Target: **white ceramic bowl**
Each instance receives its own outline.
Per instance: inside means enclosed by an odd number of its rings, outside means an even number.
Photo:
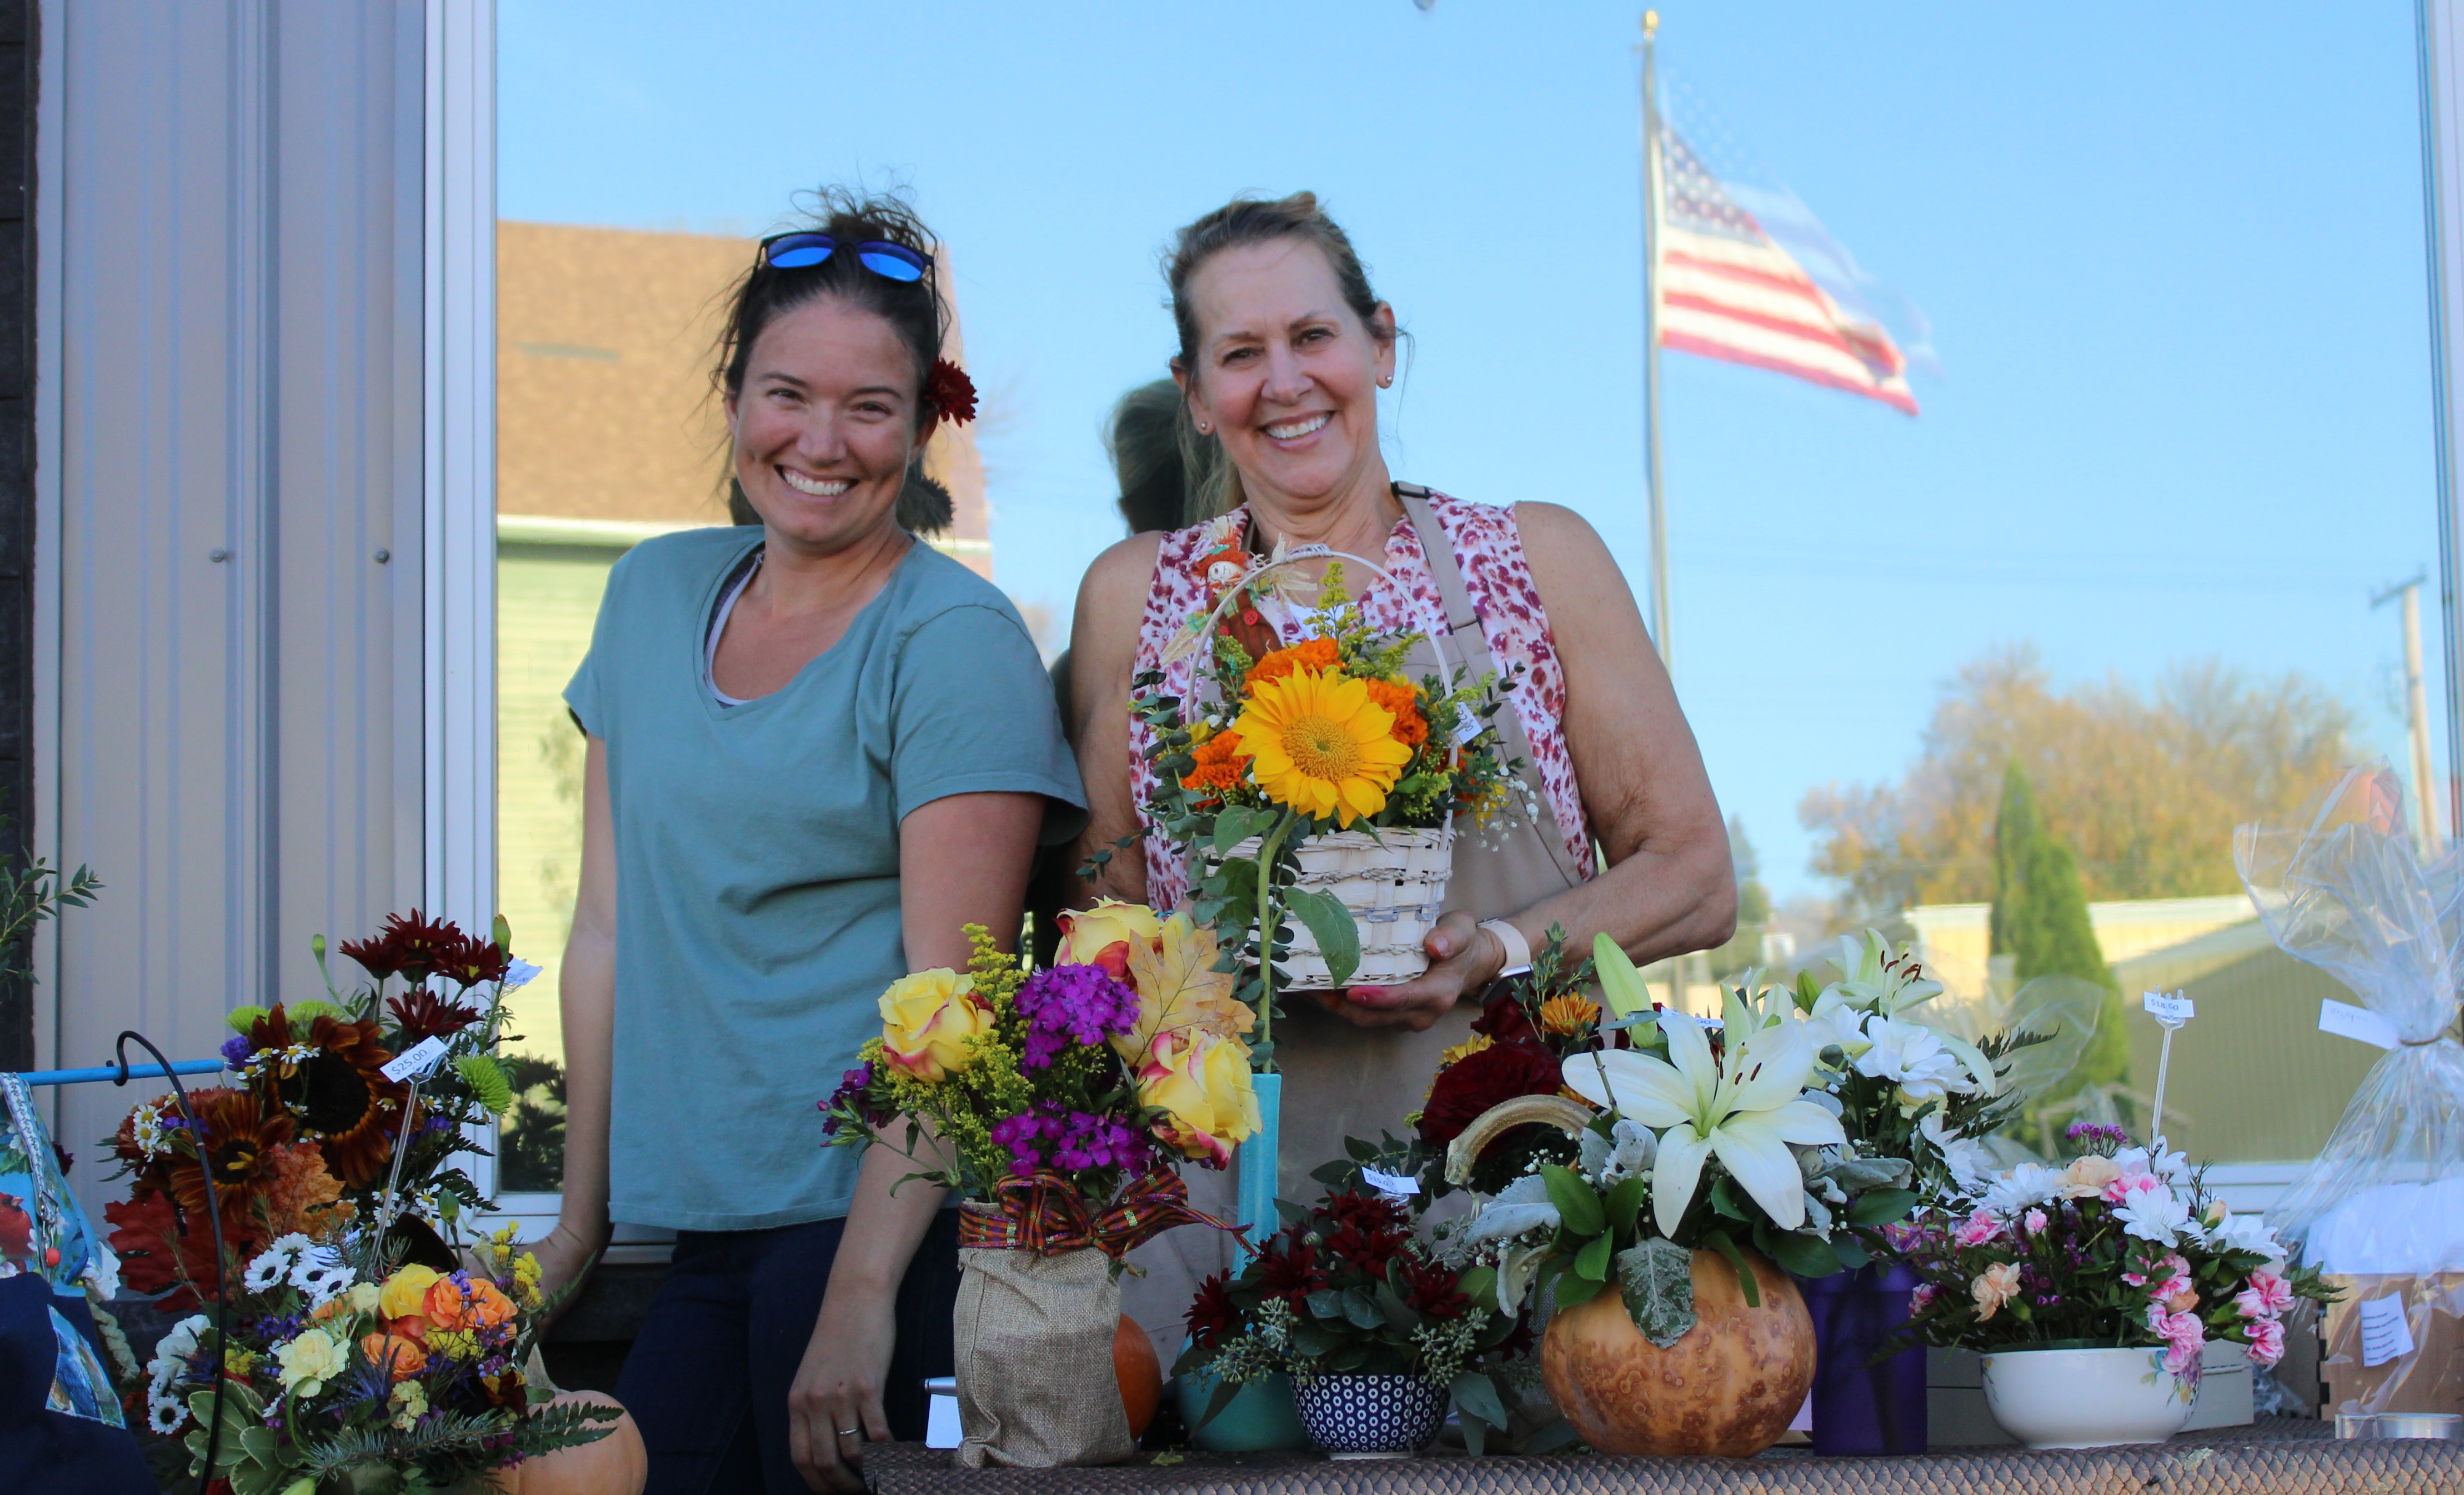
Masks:
[[[2197,1388],[2195,1372],[2181,1376],[2163,1369],[2164,1350],[2157,1348],[1993,1351],[1982,1356],[1984,1389],[1991,1414],[2007,1433],[2028,1446],[2037,1448],[2091,1447],[2163,1441],[2180,1431],[2190,1416]]]

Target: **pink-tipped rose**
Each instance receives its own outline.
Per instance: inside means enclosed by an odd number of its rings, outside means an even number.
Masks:
[[[1980,1209],[1959,1225],[1953,1235],[1957,1244],[1963,1247],[1974,1247],[1994,1240],[2003,1232],[2003,1223]]]
[[[1136,1076],[1140,1104],[1163,1109],[1169,1114],[1155,1125],[1155,1135],[1186,1156],[1221,1169],[1229,1162],[1234,1145],[1258,1132],[1261,1122],[1245,1044],[1208,1032],[1187,1029],[1158,1034]]]
[[[885,1062],[922,1083],[937,1084],[973,1063],[970,1042],[991,1037],[995,1016],[975,1000],[971,979],[943,967],[912,974],[895,981],[879,997],[878,1009],[883,1021],[883,1055]]]
[[[1102,966],[1113,979],[1129,985],[1128,963],[1132,942],[1151,950],[1160,937],[1160,919],[1152,908],[1106,897],[1089,910],[1064,912],[1057,918],[1063,939],[1054,963]]]
[[[2077,1158],[2063,1171],[2059,1190],[2062,1198],[2076,1199],[2101,1197],[2108,1186],[2122,1177],[2122,1170],[2110,1157],[2091,1154]]]

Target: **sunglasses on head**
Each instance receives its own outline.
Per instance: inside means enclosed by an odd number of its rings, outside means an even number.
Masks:
[[[809,268],[823,264],[843,247],[852,253],[863,267],[886,278],[910,283],[920,281],[933,266],[933,257],[900,245],[882,241],[866,241],[844,244],[832,235],[816,231],[798,231],[775,235],[760,241],[759,258],[772,269],[786,270]]]

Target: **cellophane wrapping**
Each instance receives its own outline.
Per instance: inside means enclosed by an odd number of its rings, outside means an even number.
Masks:
[[[2440,1368],[2463,1341],[2453,1294],[2431,1281],[2464,1269],[2464,1050],[2455,1040],[2459,972],[2464,972],[2464,846],[2424,863],[2409,831],[2402,781],[2385,765],[2345,775],[2297,824],[2238,826],[2234,840],[2236,868],[2271,935],[2286,954],[2327,972],[2349,990],[2355,1002],[2387,1022],[2398,1043],[2368,1070],[2321,1152],[2267,1214],[2286,1245],[2348,1289],[2337,1318],[2355,1312],[2361,1297],[2395,1296],[2405,1303],[2412,1351],[2377,1366],[2340,1366],[2333,1346],[2325,1369],[2347,1411],[2464,1410],[2464,1406],[2429,1407],[2420,1394],[2448,1378]],[[2404,1290],[2406,1279],[2421,1279],[2422,1291]]]

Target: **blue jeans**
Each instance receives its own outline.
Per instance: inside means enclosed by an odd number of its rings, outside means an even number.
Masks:
[[[807,1488],[789,1458],[787,1396],[811,1337],[845,1220],[834,1220],[757,1231],[678,1233],[671,1268],[627,1357],[616,1393],[642,1430],[649,1455],[648,1495],[699,1495],[763,1490],[772,1495],[802,1495]],[[895,1305],[896,1345],[884,1392],[885,1411],[895,1438],[915,1442],[924,1436],[927,1409],[922,1378],[954,1374],[953,1313],[958,1280],[956,1210],[939,1213],[901,1282]]]

